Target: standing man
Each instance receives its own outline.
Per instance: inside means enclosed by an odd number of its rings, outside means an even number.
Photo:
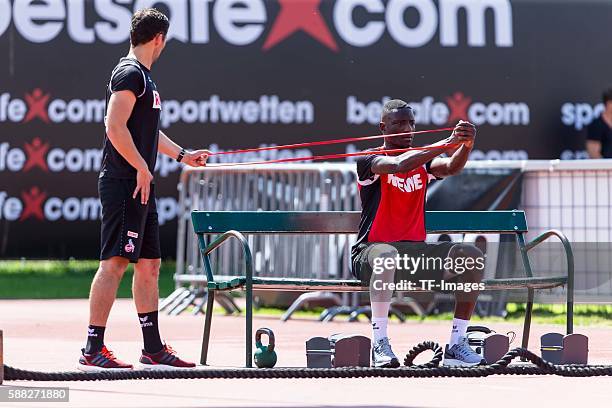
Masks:
[[[380,126],[381,133],[388,135],[401,133],[405,135],[384,137],[384,146],[372,149],[372,155],[362,156],[357,161],[358,182],[362,206],[362,211],[358,239],[352,250],[353,273],[370,287],[373,338],[372,353],[372,363],[374,367],[399,367],[399,361],[393,352],[387,334],[388,316],[393,290],[389,283],[411,282],[416,285],[414,289],[421,288],[424,282],[433,282],[434,291],[449,282],[480,285],[484,263],[483,255],[477,248],[452,242],[426,243],[425,214],[425,200],[428,181],[458,174],[465,165],[474,142],[476,129],[471,123],[460,121],[449,138],[429,146],[427,150],[409,151],[399,154],[382,154],[375,151],[410,148],[412,144],[415,121],[413,110],[405,101],[391,100],[384,105]],[[466,338],[466,331],[478,297],[478,290],[456,290],[455,294],[456,302],[450,341],[445,350],[444,365],[467,366],[482,364],[482,358],[471,349]],[[409,270],[399,257],[420,261],[421,268]],[[437,157],[446,151],[451,157]],[[453,149],[442,145],[453,144]],[[471,259],[469,269],[467,259]]]
[[[611,88],[603,92],[603,98],[604,110],[599,118],[595,119],[587,128],[587,139],[586,146],[590,159],[612,158],[612,88]]]
[[[96,371],[132,369],[133,365],[119,361],[104,344],[105,326],[121,280],[128,263],[134,263],[133,294],[144,341],[140,363],[143,369],[163,368],[167,369],[192,368],[196,365],[179,359],[173,350],[161,341],[158,325],[158,281],[161,259],[158,218],[156,207],[153,175],[158,151],[190,166],[204,166],[209,153],[204,150],[189,152],[175,143],[159,130],[161,99],[150,73],[151,65],[156,62],[165,46],[169,23],[168,18],[156,9],[147,8],[136,12],[132,17],[130,35],[131,46],[127,57],[121,59],[112,72],[107,89],[106,133],[104,141],[103,158],[98,184],[102,210],[101,247],[100,264],[91,286],[90,299],[90,315],[87,342],[78,363],[78,369],[85,371]]]

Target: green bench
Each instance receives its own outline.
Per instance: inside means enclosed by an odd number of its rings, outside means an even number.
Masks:
[[[188,282],[206,285],[208,294],[200,363],[206,365],[211,328],[215,292],[246,289],[246,352],[245,361],[246,367],[252,367],[252,342],[253,290],[333,291],[340,292],[369,291],[359,280],[333,280],[262,277],[253,276],[253,260],[249,245],[243,234],[353,234],[357,232],[360,218],[360,212],[310,212],[264,211],[260,212],[204,211],[195,210],[191,213],[194,230],[198,238],[205,274],[189,276]],[[527,348],[531,323],[534,293],[538,289],[547,289],[567,285],[567,334],[573,333],[574,262],[570,243],[561,232],[551,230],[526,243],[524,234],[528,231],[524,211],[433,211],[426,214],[426,226],[428,233],[480,233],[515,234],[525,272],[525,277],[483,280],[488,290],[526,289],[528,293],[523,331],[522,346]],[[551,236],[557,236],[563,244],[566,254],[568,270],[566,276],[534,277],[527,252]],[[242,248],[245,268],[244,275],[215,277],[209,255],[231,238],[238,239]],[[207,234],[221,234],[210,243]]]

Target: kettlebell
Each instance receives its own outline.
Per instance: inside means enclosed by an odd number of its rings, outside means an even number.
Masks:
[[[262,368],[270,368],[274,367],[277,361],[277,356],[274,350],[275,344],[275,339],[274,334],[272,330],[268,328],[261,328],[256,331],[255,342],[256,350],[254,354],[254,360],[257,367]],[[267,346],[262,345],[261,338],[263,334],[267,335],[269,340]]]

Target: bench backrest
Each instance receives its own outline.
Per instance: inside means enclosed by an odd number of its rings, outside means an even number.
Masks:
[[[360,212],[354,211],[348,212],[262,211],[205,211],[195,210],[191,212],[194,231],[198,234],[214,234],[223,233],[229,230],[235,230],[245,234],[272,233],[327,233],[331,234],[342,233],[357,233],[360,220]],[[426,211],[426,228],[428,233],[522,233],[527,232],[527,224],[524,211],[511,210],[513,211]]]

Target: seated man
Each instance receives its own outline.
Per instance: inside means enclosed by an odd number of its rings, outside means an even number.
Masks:
[[[465,165],[474,142],[476,129],[471,123],[460,121],[450,137],[423,150],[413,150],[398,154],[375,154],[377,150],[401,149],[412,147],[413,134],[385,137],[383,146],[372,149],[373,154],[360,157],[357,161],[358,182],[362,204],[362,212],[357,243],[352,248],[353,273],[366,284],[370,286],[373,337],[372,358],[374,367],[399,367],[399,361],[392,351],[387,334],[387,322],[393,287],[388,283],[398,283],[402,277],[414,284],[413,288],[439,289],[449,282],[461,283],[472,288],[481,281],[484,262],[481,252],[475,247],[450,242],[426,243],[425,214],[425,203],[427,183],[431,180],[459,174]],[[455,290],[456,303],[450,342],[445,348],[444,365],[471,366],[483,363],[482,358],[469,347],[466,337],[466,330],[478,297],[478,290]],[[391,100],[384,105],[380,126],[381,132],[386,135],[415,132],[415,118],[412,108],[402,100]],[[406,256],[421,263],[418,270],[401,270],[407,263]],[[446,152],[450,157],[437,157]],[[453,261],[462,268],[453,267]]]
[[[612,87],[603,92],[603,103],[604,109],[600,116],[593,121],[587,128],[587,135],[586,148],[590,158],[593,159],[612,158]]]

